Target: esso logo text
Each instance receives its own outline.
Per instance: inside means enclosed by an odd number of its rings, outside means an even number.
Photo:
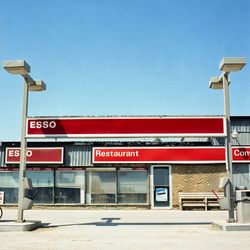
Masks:
[[[33,129],[46,129],[50,128],[53,129],[57,126],[56,121],[50,121],[44,120],[46,121],[31,121],[30,124],[30,128]]]
[[[11,157],[20,157],[20,150],[18,149],[13,150],[15,149],[11,150],[8,151],[8,156]],[[33,156],[32,155],[32,151],[31,150],[27,150],[26,152],[26,156],[29,157]]]

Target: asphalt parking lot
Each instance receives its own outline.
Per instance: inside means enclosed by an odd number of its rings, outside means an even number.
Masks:
[[[27,220],[42,220],[42,227],[34,231],[28,232],[0,232],[0,249],[60,249],[101,249],[105,250],[120,249],[188,249],[228,249],[249,249],[250,243],[250,231],[236,232],[230,232],[217,230],[211,226],[210,222],[221,222],[226,221],[227,215],[227,211],[189,211],[167,210],[90,210],[84,209],[64,210],[48,210],[34,209],[25,212],[24,217]],[[4,209],[4,215],[1,222],[16,219],[17,211],[12,209]]]

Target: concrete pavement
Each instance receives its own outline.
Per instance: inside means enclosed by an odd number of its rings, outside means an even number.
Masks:
[[[42,228],[29,232],[0,232],[0,248],[3,249],[69,249],[106,249],[110,250],[115,249],[177,249],[224,249],[228,250],[238,248],[242,250],[249,249],[250,243],[250,231],[238,232],[227,232],[214,229],[210,223],[212,222],[222,223],[226,221],[227,215],[227,211],[189,211],[167,210],[90,210],[86,209],[62,210],[34,210],[25,211],[24,218],[28,220],[41,220],[43,224]],[[1,221],[12,220],[16,218],[17,211],[10,209],[4,209],[4,215]]]

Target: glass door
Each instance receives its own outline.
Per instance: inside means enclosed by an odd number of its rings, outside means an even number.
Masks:
[[[170,178],[171,174],[170,173],[170,167],[168,166],[152,166],[151,171],[151,188],[152,186],[151,193],[151,200],[152,208],[169,208],[171,207]]]

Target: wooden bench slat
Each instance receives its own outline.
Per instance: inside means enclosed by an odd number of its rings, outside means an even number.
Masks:
[[[183,208],[184,207],[204,207],[206,211],[209,207],[219,207],[219,203],[217,198],[213,193],[205,192],[196,192],[198,193],[192,192],[179,192],[179,204],[181,211]],[[219,198],[219,199],[224,197],[224,194],[222,193],[217,193],[217,195]]]

